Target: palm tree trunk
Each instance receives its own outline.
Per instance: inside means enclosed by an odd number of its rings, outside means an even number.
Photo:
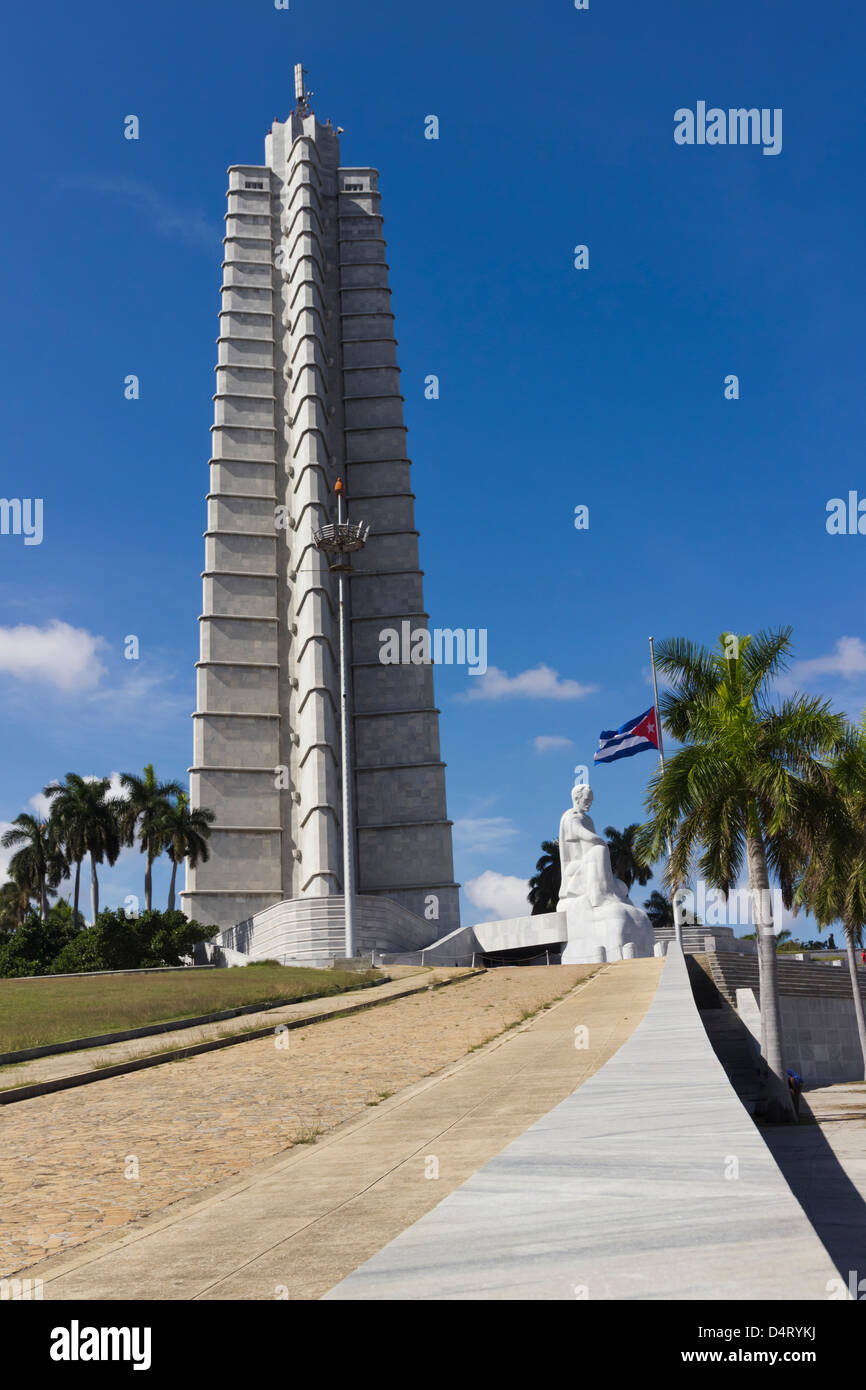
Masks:
[[[79,857],[76,862],[74,885],[73,924],[74,928],[78,929],[79,908],[80,886],[81,859]]]
[[[92,925],[96,924],[99,908],[99,889],[95,855],[91,850],[91,901]]]
[[[852,985],[855,1012],[859,1038],[863,1060],[863,1072],[866,1079],[866,1019],[859,984],[854,943],[854,932],[845,926],[848,962]]]
[[[176,858],[172,854],[172,870],[169,889],[168,900],[168,911],[173,911],[175,906],[175,889],[177,868],[178,866]]]
[[[146,853],[145,888],[145,907],[147,911],[152,911],[152,860],[149,848]]]
[[[754,833],[747,836],[747,847],[749,882],[752,899],[758,949],[761,954],[760,981],[760,1007],[762,1026],[762,1051],[770,1070],[778,1081],[778,1095],[771,1098],[771,1108],[781,1110],[780,1118],[793,1118],[793,1108],[783,1056],[783,1046],[775,938],[770,897],[769,880],[765,848],[762,836]]]
[[[40,920],[44,923],[47,911],[47,900],[46,875],[44,871],[40,876]]]

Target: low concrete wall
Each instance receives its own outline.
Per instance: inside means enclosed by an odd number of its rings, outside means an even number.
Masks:
[[[471,965],[481,949],[472,926],[458,928],[428,945],[417,951],[382,954],[380,960],[382,964],[416,964],[450,966],[460,966]]]
[[[482,950],[492,955],[511,950],[559,948],[568,940],[568,927],[565,913],[555,912],[531,915],[476,924],[474,931]]]
[[[818,1087],[850,1081],[863,1081],[864,1063],[860,1045],[853,999],[814,995],[780,995],[783,1046],[786,1067],[800,1074],[806,1087]],[[760,1010],[754,989],[737,988],[737,1011],[760,1045]]]
[[[519,951],[525,956],[536,952],[542,957],[549,949],[551,961],[558,963],[560,950],[567,938],[567,920],[564,913],[550,913],[525,916],[461,927],[426,946],[420,952],[383,957],[383,963],[423,963],[433,965],[468,965],[478,956],[496,957],[508,952]]]
[[[778,955],[777,969],[785,1066],[799,1074],[809,1088],[863,1079],[863,1063],[856,1023],[851,977],[845,961],[839,965],[813,963]],[[714,982],[756,1037],[760,1037],[760,1004],[758,960],[708,954],[707,961]],[[858,969],[856,979],[866,1005],[866,970]]]
[[[759,1133],[733,1091],[705,1033],[694,999],[682,953],[670,946],[655,1001],[629,1040],[599,1071],[431,1211],[324,1296],[329,1300],[527,1300],[560,1301],[620,1299],[825,1299],[837,1271]],[[587,1330],[592,1320],[587,1314],[577,1324]]]
[[[341,895],[318,898],[301,898],[285,900],[218,934],[209,945],[217,948],[223,958],[216,963],[237,964],[257,959],[275,959],[285,963],[325,966],[345,953],[344,901]],[[356,954],[415,952],[436,939],[439,923],[427,921],[386,897],[355,896]]]

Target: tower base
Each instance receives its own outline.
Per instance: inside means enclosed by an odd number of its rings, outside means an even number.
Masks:
[[[287,899],[268,907],[234,926],[223,930],[202,947],[201,954],[216,964],[242,964],[257,960],[277,960],[285,964],[326,966],[345,956],[345,912],[343,895]],[[413,952],[422,949],[442,934],[438,921],[428,921],[386,897],[356,895],[354,899],[356,955]]]

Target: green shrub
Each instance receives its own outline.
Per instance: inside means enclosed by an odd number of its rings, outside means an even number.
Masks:
[[[21,926],[14,930],[8,930],[0,934],[0,976],[9,978],[48,973],[55,958],[78,935],[73,925],[72,908],[62,900],[49,909],[43,923],[35,912],[28,915]]]
[[[60,974],[104,970],[118,970],[181,965],[182,957],[191,955],[195,944],[213,937],[219,928],[187,920],[182,912],[145,912],[137,917],[128,916],[122,909],[100,912],[95,925],[82,930],[60,950],[52,964],[50,973]]]

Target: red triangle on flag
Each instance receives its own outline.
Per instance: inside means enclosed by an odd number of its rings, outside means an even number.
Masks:
[[[642,720],[631,729],[630,736],[640,736],[646,738],[655,748],[659,748],[656,715],[655,710],[652,708]]]

